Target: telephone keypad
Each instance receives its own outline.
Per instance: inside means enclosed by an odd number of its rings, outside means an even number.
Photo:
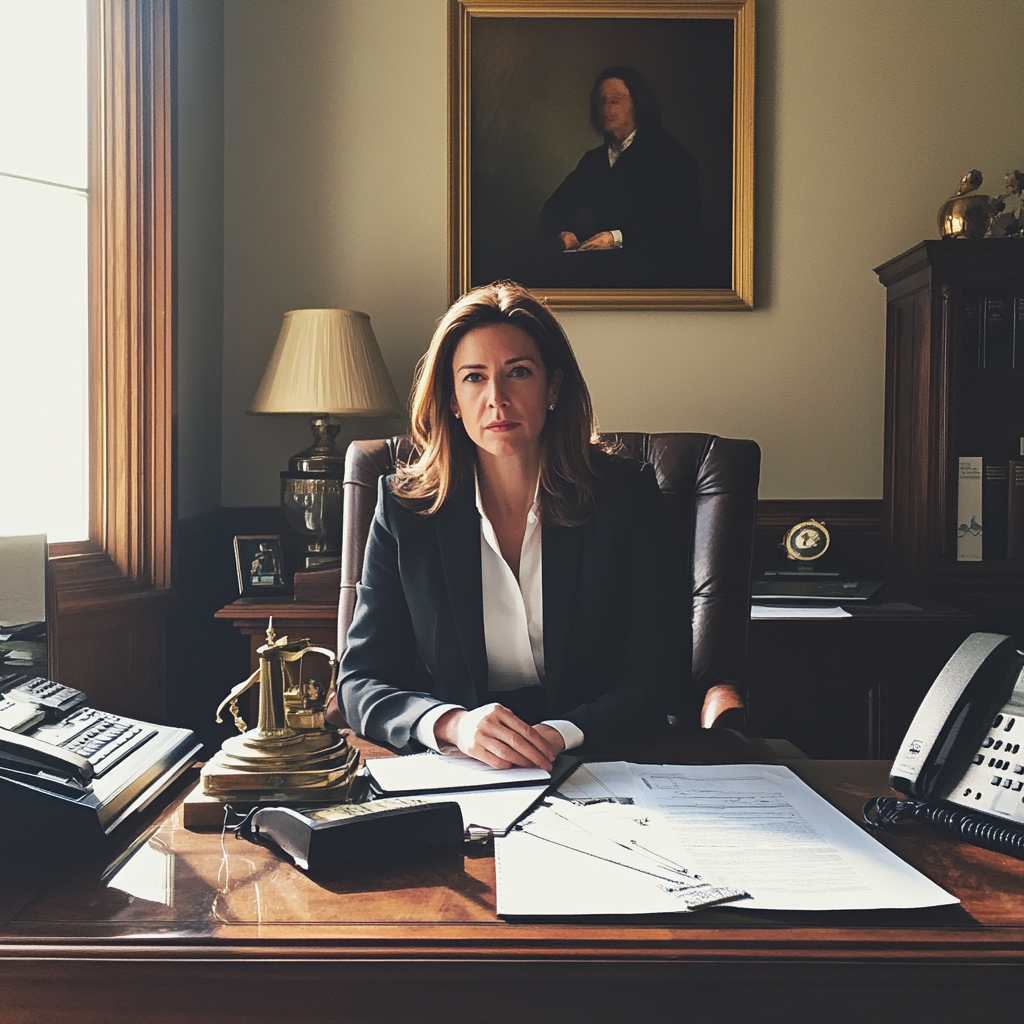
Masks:
[[[994,742],[991,737],[985,737],[981,745],[986,748],[992,747]]]
[[[36,706],[44,712],[48,719],[54,720],[62,718],[84,704],[87,698],[83,692],[42,677],[29,677],[22,674],[13,677],[5,676],[0,682],[0,690],[9,698]]]
[[[62,722],[44,728],[40,737],[65,749],[86,757],[93,765],[96,775],[100,776],[156,733],[155,729],[146,725],[123,719],[116,715],[87,708],[74,714]]]

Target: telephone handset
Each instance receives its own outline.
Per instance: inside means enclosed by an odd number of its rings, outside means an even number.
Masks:
[[[1024,655],[1009,636],[976,632],[967,638],[939,673],[913,719],[892,766],[889,785],[909,798],[902,802],[879,797],[866,803],[863,816],[870,826],[887,825],[911,817],[947,827],[971,842],[1024,857],[1024,800]]]
[[[41,851],[54,844],[69,848],[99,840],[148,804],[189,767],[201,747],[192,731],[149,723],[86,707],[84,693],[48,680],[0,670],[0,818],[5,824],[0,833],[0,851],[11,853]]]

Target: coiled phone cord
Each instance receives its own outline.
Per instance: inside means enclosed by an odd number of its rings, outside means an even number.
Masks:
[[[917,820],[956,834],[965,841],[974,845],[1024,859],[1024,830],[1012,824],[942,806],[919,801],[901,800],[891,797],[873,797],[864,804],[862,814],[863,822],[871,828],[890,828],[903,821]]]

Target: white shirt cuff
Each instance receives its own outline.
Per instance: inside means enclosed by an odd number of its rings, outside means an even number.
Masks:
[[[565,745],[564,749],[567,751],[573,749],[582,745],[584,741],[584,734],[576,724],[566,720],[547,720],[539,724],[546,725],[556,730],[562,737]]]
[[[450,753],[458,749],[453,744],[445,744],[443,749],[434,733],[434,727],[439,718],[448,711],[454,709],[466,710],[461,706],[447,703],[435,705],[416,722],[413,731],[414,738],[424,746],[441,753]]]
[[[623,244],[623,238],[620,230],[612,230],[611,233],[613,240],[613,248],[621,248]]]

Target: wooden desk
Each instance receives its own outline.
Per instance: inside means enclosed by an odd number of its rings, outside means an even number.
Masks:
[[[882,841],[963,899],[963,906],[922,911],[848,914],[783,914],[716,908],[674,918],[510,924],[495,917],[494,861],[488,848],[463,848],[420,860],[307,877],[262,848],[234,839],[185,831],[173,805],[128,867],[151,863],[117,888],[102,884],[98,862],[56,872],[36,867],[0,872],[0,1019],[6,1023],[165,1022],[412,1022],[453,1021],[580,1024],[683,1022],[841,1022],[1017,1020],[1024,983],[1024,863],[911,829]],[[870,794],[886,792],[886,763],[793,761],[791,768],[852,817]],[[726,732],[668,739],[645,749],[649,760],[704,761],[772,760],[769,747]]]
[[[920,601],[914,606],[889,603],[850,608],[853,618],[821,620],[755,620],[750,623],[749,644],[748,730],[755,735],[783,737],[814,758],[893,758],[919,704],[935,676],[962,640],[979,625],[970,614],[932,601]],[[216,612],[250,638],[251,671],[257,667],[256,649],[264,643],[268,616],[273,615],[277,634],[308,638],[332,650],[336,649],[337,604],[311,604],[287,601],[271,604],[257,599],[237,600]],[[321,659],[311,659],[309,672],[328,674]]]

